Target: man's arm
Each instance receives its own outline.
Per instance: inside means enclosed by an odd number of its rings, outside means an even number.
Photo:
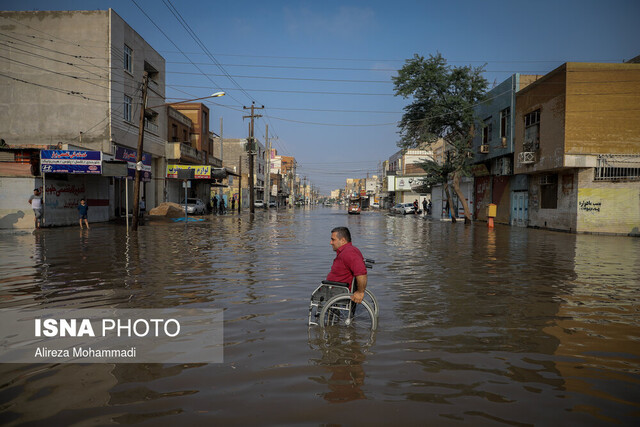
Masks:
[[[367,275],[362,275],[356,276],[356,290],[354,290],[352,297],[351,295],[351,300],[357,303],[361,303],[364,297],[367,284]]]

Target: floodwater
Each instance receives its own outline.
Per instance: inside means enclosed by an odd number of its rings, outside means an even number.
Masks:
[[[0,364],[0,424],[96,425],[115,424],[176,425],[280,425],[359,424],[380,425],[638,425],[640,418],[640,238],[580,235],[498,226],[490,231],[483,222],[468,226],[374,212],[351,217],[337,207],[257,212],[253,220],[248,213],[209,218],[202,223],[151,223],[140,228],[136,237],[128,236],[122,224],[94,224],[91,231],[67,228],[0,233],[0,307],[146,308],[177,307],[219,308],[224,310],[224,363],[212,364]],[[380,304],[379,329],[366,341],[332,337],[306,325],[310,294],[326,275],[334,255],[329,244],[330,228],[345,225],[351,229],[354,244],[377,263],[369,273],[369,287]]]

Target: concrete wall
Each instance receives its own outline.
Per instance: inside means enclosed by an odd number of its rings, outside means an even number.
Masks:
[[[81,198],[88,200],[89,208],[88,218],[90,222],[104,222],[109,220],[110,215],[108,202],[113,191],[109,178],[99,176],[78,174],[68,176],[69,180],[45,179],[43,195],[44,195],[44,226],[52,226],[74,225],[78,224],[78,214],[77,207]],[[0,192],[0,229],[23,228],[29,229],[34,228],[34,213],[27,200],[33,193],[34,188],[43,189],[43,178],[19,178],[3,177],[0,181],[2,188]]]
[[[640,64],[605,64],[583,63],[567,63],[567,86],[565,152],[569,154],[640,154],[640,69]]]
[[[109,86],[108,11],[82,11],[74,12],[59,11],[55,12],[0,12],[0,26],[14,37],[33,44],[33,37],[46,33],[48,37],[35,39],[40,48],[19,43],[20,48],[42,56],[36,56],[0,45],[0,54],[10,59],[0,61],[0,72],[35,84],[28,84],[4,78],[0,80],[0,136],[9,144],[55,144],[59,141],[71,141],[79,143],[80,132],[85,131],[82,140],[84,146],[96,150],[101,150],[104,142],[110,139],[108,119],[110,97]],[[76,96],[66,94],[71,91],[78,92]],[[87,58],[73,58],[76,54]],[[19,61],[33,66],[21,65]]]
[[[594,175],[593,169],[583,169],[578,173],[577,212],[577,232],[598,233],[608,233],[640,236],[640,182],[623,182],[593,181]]]
[[[45,180],[45,203],[44,210],[45,224],[58,226],[78,224],[78,214],[77,207],[81,199],[85,198],[89,206],[88,215],[89,222],[104,222],[109,220],[110,180],[98,175],[77,174],[68,176],[69,180]]]
[[[446,196],[442,185],[435,185],[432,189],[431,197],[432,205],[432,209],[431,218],[436,219],[449,219],[449,212],[443,212],[446,202]],[[462,178],[460,182],[460,187],[462,192],[467,200],[470,209],[473,215],[475,205],[474,196],[474,181],[469,178]],[[456,218],[464,220],[463,209],[463,204],[458,202],[458,214]],[[455,200],[457,196],[451,184],[449,188],[452,198]]]
[[[578,169],[571,169],[558,173],[557,181],[557,189],[556,193],[557,201],[557,207],[554,209],[543,209],[541,206],[541,186],[540,182],[542,175],[531,176],[529,188],[529,225],[533,227],[545,228],[575,232],[577,227],[576,222],[576,210],[578,190]]]
[[[12,178],[4,177],[0,179],[0,229],[9,229],[14,228],[25,229],[30,229],[34,228],[34,215],[31,206],[28,202],[29,197],[33,194],[34,188],[42,188],[42,179],[33,177],[29,178]]]

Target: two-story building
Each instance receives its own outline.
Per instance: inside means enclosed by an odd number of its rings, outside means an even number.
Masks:
[[[391,206],[398,203],[411,203],[417,200],[422,209],[422,199],[431,200],[431,188],[427,188],[422,180],[426,175],[424,170],[419,164],[425,161],[433,159],[433,152],[431,147],[425,146],[424,148],[404,149],[400,150],[388,158],[388,167],[385,187],[388,199],[386,205]]]
[[[640,64],[584,63],[568,62],[516,93],[514,173],[529,175],[528,186],[522,195],[524,206],[528,207],[524,220],[528,226],[578,232],[640,235]]]
[[[474,187],[474,202],[473,218],[486,220],[486,209],[489,203],[497,204],[496,222],[525,226],[526,222],[523,218],[526,214],[526,207],[522,202],[523,194],[528,189],[528,175],[514,175],[513,170],[515,143],[514,133],[516,93],[539,78],[541,76],[514,74],[487,93],[487,99],[475,107],[474,112],[480,121],[476,122],[473,141],[474,163],[472,171],[475,178]],[[512,210],[512,206],[518,206],[517,210]]]

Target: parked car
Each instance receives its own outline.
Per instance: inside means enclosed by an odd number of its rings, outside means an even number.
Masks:
[[[397,204],[391,208],[391,213],[401,214],[405,215],[406,214],[414,214],[414,207],[412,203],[401,203]]]
[[[269,208],[277,208],[277,205],[275,201],[270,201],[269,204]]]
[[[380,208],[380,206],[378,202],[375,202],[371,204],[371,207],[376,209]]]
[[[260,208],[264,208],[265,206],[264,201],[262,200],[255,200],[254,203],[254,207]]]
[[[187,213],[197,215],[204,215],[206,212],[206,206],[201,199],[195,198],[187,198]],[[180,204],[184,207],[184,199]]]

